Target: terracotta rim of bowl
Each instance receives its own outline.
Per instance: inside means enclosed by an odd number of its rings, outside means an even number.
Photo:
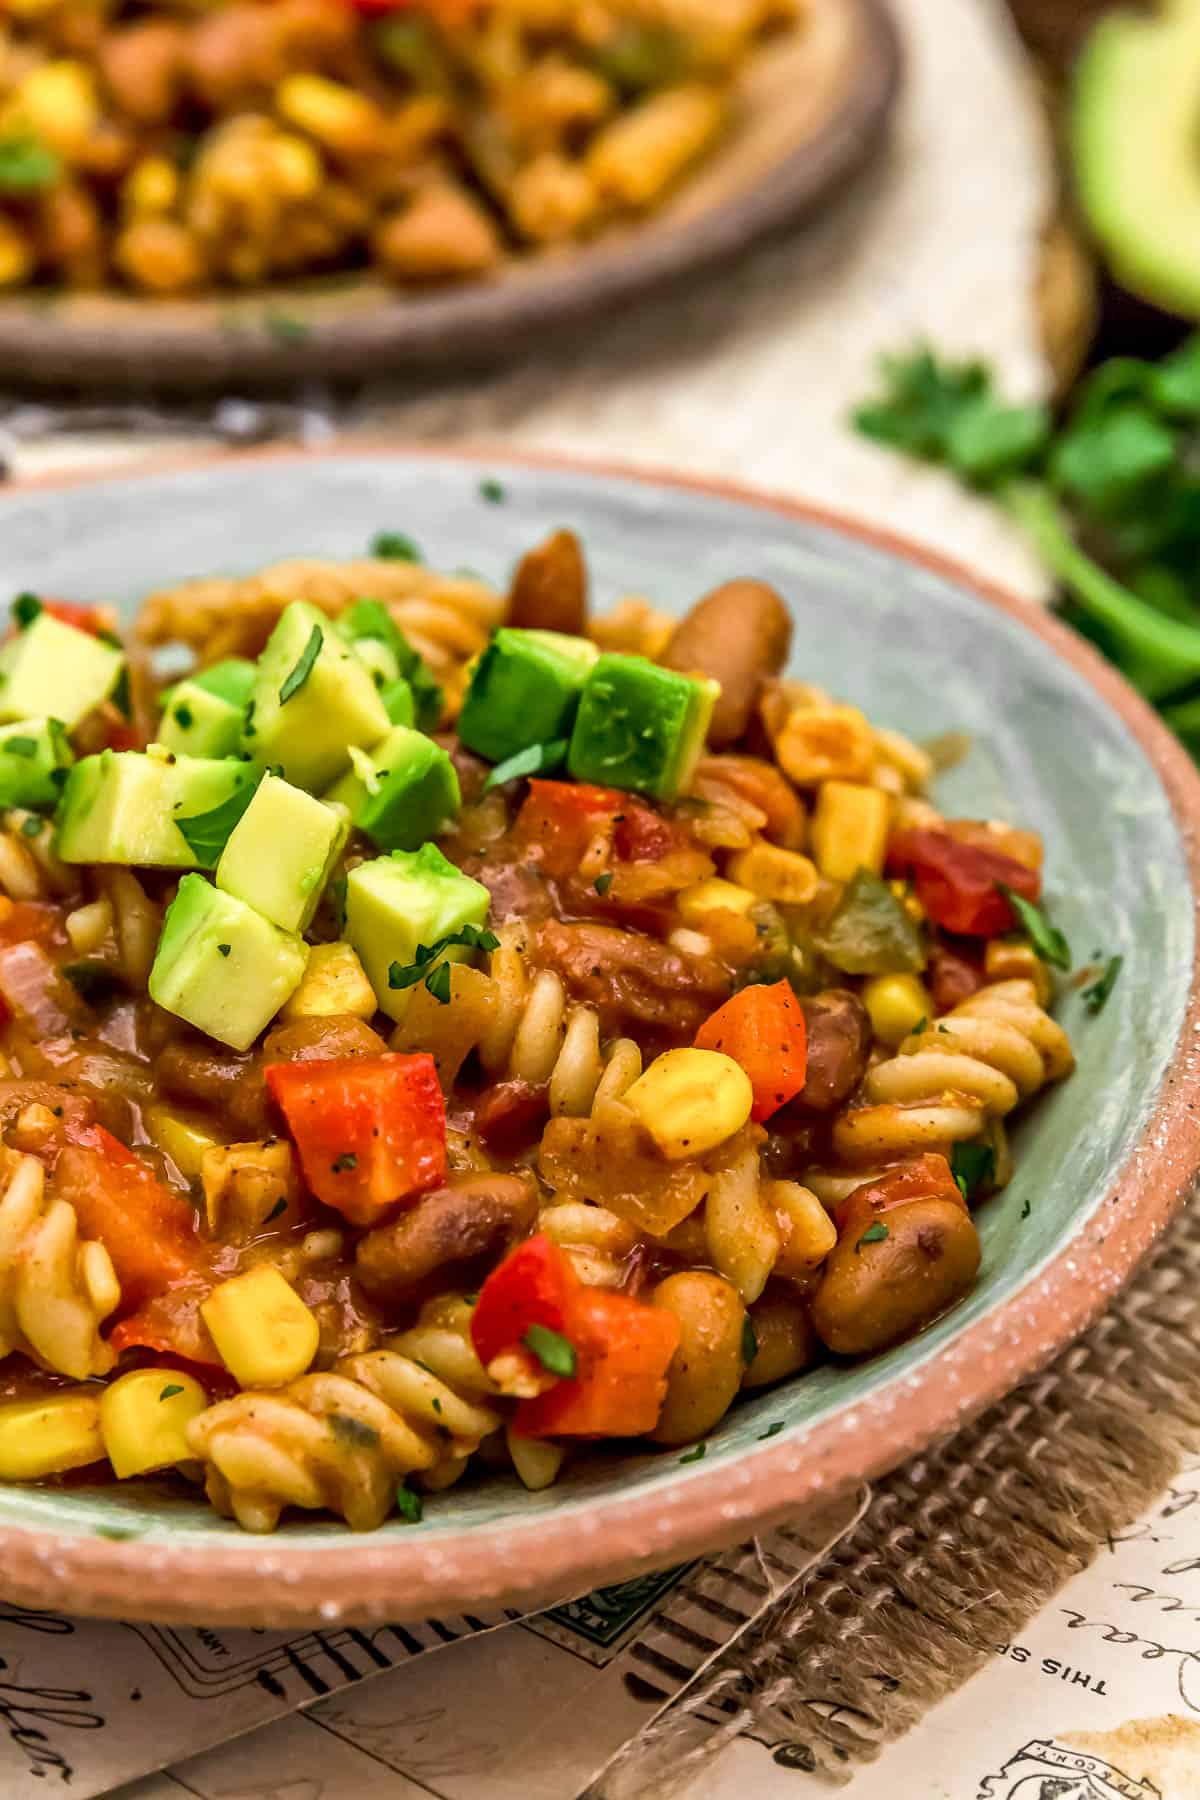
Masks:
[[[525,1610],[737,1542],[904,1460],[979,1413],[1085,1328],[1130,1275],[1184,1199],[1200,1167],[1200,1138],[1192,1112],[1200,1096],[1200,1063],[1178,1052],[1200,1029],[1200,960],[1196,958],[1179,1042],[1151,1116],[1105,1199],[1078,1233],[1018,1290],[917,1368],[888,1385],[867,1408],[846,1408],[798,1435],[708,1469],[702,1461],[646,1494],[589,1501],[571,1514],[440,1532],[435,1528],[381,1540],[331,1534],[328,1548],[291,1547],[286,1538],[179,1544],[153,1538],[124,1542],[52,1532],[0,1528],[0,1560],[6,1599],[85,1614],[174,1622],[272,1626],[395,1621],[511,1606]],[[1167,794],[1183,845],[1200,936],[1200,774],[1159,719],[1090,646],[1031,603],[1019,601],[945,556],[851,517],[727,482],[493,447],[409,447],[359,442],[313,453],[288,449],[162,458],[131,469],[36,478],[14,493],[210,468],[252,468],[265,461],[328,461],[377,456],[549,469],[704,494],[839,532],[947,578],[1025,626],[1082,677],[1119,716],[1146,754]]]

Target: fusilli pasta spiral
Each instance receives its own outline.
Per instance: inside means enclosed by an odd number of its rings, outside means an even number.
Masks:
[[[397,1482],[415,1473],[428,1488],[443,1488],[457,1479],[482,1440],[501,1425],[500,1414],[486,1402],[496,1391],[476,1359],[467,1328],[469,1309],[461,1299],[443,1299],[426,1308],[418,1325],[378,1349],[342,1358],[330,1371],[309,1373],[277,1391],[245,1391],[206,1410],[188,1428],[189,1446],[206,1465],[206,1491],[215,1508],[250,1531],[271,1532],[286,1505],[334,1511],[359,1531],[377,1527],[394,1507]]]
[[[0,1210],[0,1358],[20,1349],[45,1367],[78,1380],[109,1373],[117,1357],[100,1335],[100,1324],[116,1309],[122,1295],[108,1251],[99,1242],[79,1240],[76,1212],[66,1199],[47,1202],[43,1164],[31,1155],[10,1155]]]

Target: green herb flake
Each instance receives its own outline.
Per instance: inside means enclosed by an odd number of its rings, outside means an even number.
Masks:
[[[42,599],[30,592],[21,592],[13,601],[11,611],[13,620],[18,629],[25,630],[44,611]]]
[[[63,172],[61,160],[54,152],[32,137],[14,136],[0,141],[0,193],[20,194],[51,188],[60,180]]]
[[[113,704],[126,720],[132,718],[132,702],[129,670],[127,665],[123,665],[120,671],[111,696]]]
[[[396,1506],[398,1514],[408,1523],[420,1523],[423,1517],[423,1501],[420,1495],[401,1483],[396,1490]]]
[[[741,1353],[744,1366],[749,1367],[754,1361],[757,1356],[759,1347],[757,1335],[752,1321],[748,1315],[744,1318],[741,1339]]]
[[[430,971],[425,980],[426,991],[442,1005],[449,1004],[451,997],[451,976],[449,963],[444,961],[439,963]]]
[[[314,625],[308,640],[295,665],[283,682],[278,695],[280,704],[286,704],[306,683],[319,656],[324,640],[324,631],[320,625]]]
[[[528,1328],[522,1341],[547,1372],[563,1378],[573,1378],[576,1372],[576,1352],[570,1342],[560,1333],[546,1326],[535,1323]]]
[[[1089,1016],[1097,1016],[1104,1008],[1112,992],[1123,966],[1123,955],[1117,954],[1109,959],[1100,978],[1083,991],[1082,998]]]
[[[421,564],[424,560],[421,550],[412,538],[404,534],[395,532],[384,532],[376,535],[371,542],[370,551],[372,557],[384,560]]]
[[[700,1461],[705,1457],[707,1449],[707,1442],[701,1442],[679,1458],[680,1464],[687,1464]]]
[[[175,707],[173,714],[175,720],[185,730],[189,729],[194,723],[194,714],[191,708],[184,702]]]
[[[1028,1218],[1031,1214],[1032,1208],[1031,1201],[1027,1199],[1023,1204],[1020,1215],[1022,1221]]]
[[[217,806],[203,813],[176,818],[174,822],[199,864],[206,868],[214,867],[224,846],[249,805],[257,786],[257,781],[249,780]]]
[[[483,793],[523,777],[560,768],[565,759],[568,747],[567,739],[561,739],[532,745],[516,753],[493,768],[484,783]]]
[[[593,883],[594,890],[601,897],[605,897],[612,887],[614,876],[612,872],[605,872],[598,876]]]
[[[1058,969],[1066,971],[1071,968],[1071,953],[1065,935],[1050,923],[1040,907],[1025,899],[1003,883],[997,883],[998,888],[1010,905],[1037,954],[1045,961]]]
[[[34,838],[40,835],[43,828],[44,821],[35,815],[30,815],[23,820],[20,828],[22,834],[28,838]]]
[[[479,483],[479,495],[487,504],[497,505],[503,504],[507,497],[504,485],[498,480],[494,478],[486,478]]]
[[[953,1146],[950,1159],[951,1172],[965,1201],[970,1202],[976,1195],[981,1187],[993,1179],[995,1167],[995,1152],[992,1144],[980,1143],[960,1143]]]
[[[784,1421],[776,1421],[771,1423],[763,1433],[759,1437],[758,1441],[766,1441],[780,1434],[784,1429]]]
[[[120,974],[109,965],[97,960],[84,960],[63,965],[60,972],[71,984],[82,1001],[93,1008],[106,1004],[124,991],[124,983]]]
[[[377,1448],[380,1434],[376,1428],[350,1415],[331,1413],[328,1417],[328,1425],[334,1436],[346,1447],[353,1450],[371,1450]]]
[[[286,1195],[281,1195],[263,1221],[264,1224],[269,1224],[279,1217],[286,1211],[288,1203]]]
[[[165,1401],[184,1392],[183,1385],[171,1383],[165,1386],[161,1391],[159,1397],[160,1401]]]
[[[139,1539],[143,1534],[141,1530],[131,1527],[107,1526],[96,1526],[95,1535],[108,1541],[121,1542]]]
[[[358,1159],[356,1153],[346,1152],[338,1155],[331,1164],[332,1173],[340,1174],[356,1170],[358,1163]]]
[[[912,1028],[909,1035],[918,1035],[926,1031],[928,1027],[929,1021],[927,1016],[923,1015]]]
[[[36,757],[38,749],[37,741],[32,736],[18,735],[3,740],[2,749],[7,754],[26,759],[31,759]]]
[[[394,990],[403,990],[424,980],[429,991],[437,998],[448,1000],[450,993],[449,965],[441,962],[432,971],[430,967],[449,947],[463,947],[491,952],[499,947],[499,938],[487,928],[466,925],[458,931],[440,938],[431,946],[419,945],[411,964],[391,963],[388,977],[389,987]],[[440,969],[446,971],[444,981],[439,974]]]
[[[856,1246],[856,1253],[860,1253],[864,1245],[885,1241],[890,1236],[889,1227],[881,1221],[875,1221],[866,1229],[858,1240]]]
[[[228,958],[231,954],[232,946],[228,943],[219,943],[216,947],[220,955],[224,958]]]
[[[279,343],[285,345],[297,345],[306,342],[311,334],[311,328],[306,322],[284,312],[272,309],[263,315],[263,325],[268,334]]]

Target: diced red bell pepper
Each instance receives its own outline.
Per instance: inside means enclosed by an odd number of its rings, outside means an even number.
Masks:
[[[90,1125],[74,1128],[71,1142],[58,1155],[51,1182],[53,1197],[68,1200],[75,1209],[82,1237],[99,1240],[109,1252],[122,1292],[122,1308],[135,1308],[203,1271],[207,1265],[206,1248],[198,1236],[194,1212],[189,1202],[159,1181],[148,1166],[102,1126]]]
[[[775,984],[747,987],[727,1000],[701,1027],[695,1038],[696,1047],[725,1053],[741,1066],[750,1080],[754,1095],[752,1118],[759,1123],[766,1120],[804,1088],[807,1069],[807,1037],[804,1013],[788,983],[782,980]]]
[[[840,1236],[858,1228],[864,1228],[889,1211],[917,1200],[936,1198],[952,1200],[965,1207],[966,1203],[945,1156],[934,1153],[926,1153],[865,1181],[838,1202],[834,1209],[834,1217]]]
[[[961,842],[947,832],[916,828],[894,834],[888,844],[886,865],[889,873],[913,876],[917,897],[928,916],[942,928],[969,936],[992,937],[1014,929],[1018,921],[998,884],[1006,885],[1023,898],[1036,903],[1041,891],[1040,875],[1020,861],[980,845]]]
[[[427,1054],[387,1054],[267,1065],[266,1084],[283,1113],[299,1154],[306,1181],[316,1197],[357,1225],[370,1226],[389,1208],[443,1183],[447,1172],[445,1108],[433,1058]]]
[[[620,1293],[581,1286],[568,1308],[563,1334],[576,1352],[576,1376],[559,1380],[546,1392],[518,1403],[513,1428],[522,1436],[620,1437],[642,1435],[655,1429],[665,1396],[667,1372],[679,1342],[680,1326],[675,1314]]]
[[[522,1344],[531,1326],[538,1325],[566,1336],[569,1310],[582,1285],[568,1257],[542,1233],[517,1246],[485,1280],[472,1314],[471,1331],[475,1351],[485,1368],[498,1356]]]

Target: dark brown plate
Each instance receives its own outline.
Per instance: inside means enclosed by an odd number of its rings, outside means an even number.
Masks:
[[[252,295],[167,301],[103,294],[53,298],[16,295],[0,301],[0,378],[40,385],[74,383],[110,387],[216,388],[230,382],[283,383],[318,373],[334,379],[392,368],[478,364],[520,354],[549,328],[601,315],[667,283],[735,257],[759,239],[799,220],[857,172],[881,144],[900,80],[900,44],[883,0],[811,0],[807,24],[767,47],[750,66],[736,131],[663,208],[635,226],[611,232],[586,248],[513,260],[496,279],[458,287],[400,293],[370,275],[332,277],[256,290]]]

